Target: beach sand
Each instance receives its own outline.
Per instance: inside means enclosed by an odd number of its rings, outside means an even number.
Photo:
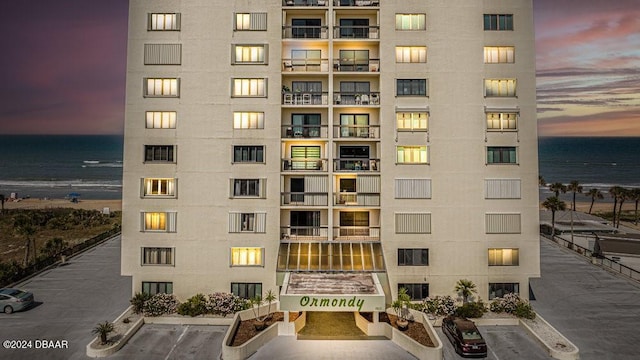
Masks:
[[[8,201],[4,203],[5,209],[37,209],[60,208],[69,208],[93,210],[97,210],[102,211],[104,208],[108,208],[112,211],[121,211],[122,207],[122,200],[79,200],[76,204],[67,199],[40,199],[30,198],[28,199],[22,199],[19,201]]]

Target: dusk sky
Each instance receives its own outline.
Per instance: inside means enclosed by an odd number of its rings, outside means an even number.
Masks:
[[[5,72],[0,88],[0,134],[122,134],[124,115],[124,90],[126,54],[128,0],[24,0],[3,2],[6,16],[0,24],[3,35],[0,45],[5,50],[0,58],[0,66]],[[640,0],[534,0],[536,31],[537,72],[539,131],[540,136],[640,136]]]

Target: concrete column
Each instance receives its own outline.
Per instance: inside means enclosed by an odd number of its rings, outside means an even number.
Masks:
[[[284,323],[287,324],[289,323],[289,311],[284,311]]]
[[[378,311],[374,311],[373,314],[373,323],[375,324],[379,323],[379,313]]]

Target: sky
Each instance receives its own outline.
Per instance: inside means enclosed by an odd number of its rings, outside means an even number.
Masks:
[[[124,117],[128,0],[6,0],[2,4],[5,16],[0,24],[0,48],[5,49],[0,57],[0,69],[5,69],[0,88],[0,134],[122,134]],[[539,136],[640,136],[640,0],[533,0],[536,32],[536,52]]]

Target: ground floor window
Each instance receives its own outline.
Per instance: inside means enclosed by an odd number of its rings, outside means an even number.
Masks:
[[[429,266],[428,255],[428,249],[406,249],[398,248],[398,266]]]
[[[243,283],[231,282],[231,293],[242,298],[251,299],[257,296],[262,296],[262,283]]]
[[[405,288],[407,290],[407,294],[410,296],[412,301],[420,301],[424,299],[429,296],[429,284],[425,283],[398,283],[398,292],[401,288]]]
[[[147,294],[154,295],[159,293],[163,293],[172,294],[173,292],[173,282],[142,282],[142,292]]]
[[[509,293],[515,293],[519,294],[520,292],[519,287],[519,283],[489,283],[489,300],[498,297],[502,297]]]

